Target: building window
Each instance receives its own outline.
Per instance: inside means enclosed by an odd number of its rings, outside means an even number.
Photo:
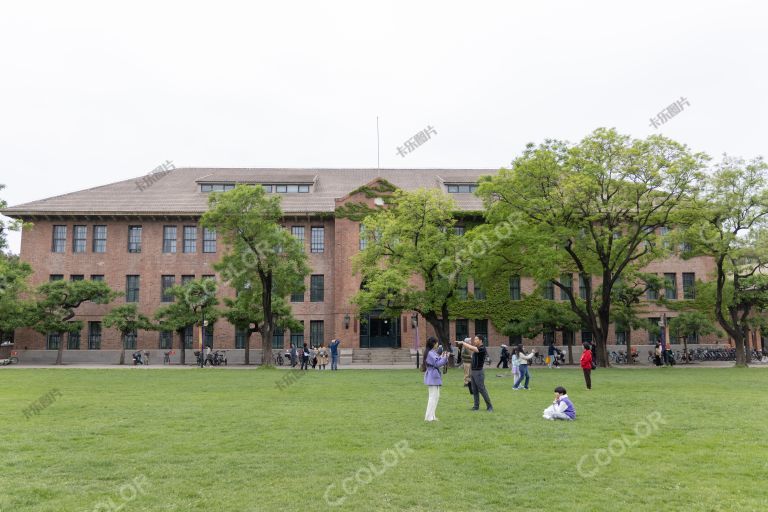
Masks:
[[[456,283],[456,296],[458,300],[467,300],[468,296],[468,279],[462,276],[458,276]]]
[[[247,337],[248,337],[248,328],[236,328],[235,333],[235,349],[245,349]]]
[[[99,350],[101,345],[102,329],[101,322],[97,321],[88,322],[88,350]]]
[[[208,347],[213,348],[214,344],[214,324],[210,324],[204,328],[204,346]]]
[[[626,345],[626,342],[627,334],[623,327],[618,327],[617,325],[615,334],[616,340],[616,344],[619,345]]]
[[[523,343],[522,336],[522,335],[517,334],[515,335],[509,335],[508,339],[509,341],[510,347],[515,347],[522,344]]]
[[[477,184],[447,184],[447,193],[474,193],[477,188]]]
[[[201,280],[205,280],[216,281],[216,279],[215,275],[202,275],[201,278]]]
[[[549,346],[550,344],[554,344],[555,340],[555,335],[554,331],[550,330],[543,332],[543,342],[545,346]]]
[[[290,302],[303,302],[304,300],[304,292],[295,292],[297,293],[292,293],[290,297]]]
[[[68,337],[67,348],[69,350],[80,350],[81,334],[78,330],[78,332],[72,332],[68,333]]]
[[[205,184],[201,184],[201,192],[207,193],[208,192],[223,192],[235,189],[235,184],[231,183],[221,184],[215,184],[207,183]]]
[[[367,240],[365,224],[361,223],[359,225],[359,250],[365,250],[367,247],[368,240]]]
[[[483,336],[484,344],[488,344],[488,319],[475,319],[475,334],[476,336],[480,335]]]
[[[183,286],[187,284],[195,279],[195,276],[193,275],[182,275],[181,278],[181,285]]]
[[[98,282],[102,282],[105,280],[105,276],[101,274],[93,274],[90,276],[90,280],[93,281]]]
[[[572,274],[567,273],[560,276],[560,283],[564,286],[565,290],[561,288],[560,293],[560,300],[569,300],[569,294],[572,294],[573,282],[573,278]]]
[[[486,295],[485,291],[480,284],[477,279],[473,279],[473,295],[476,300],[486,300]]]
[[[650,344],[655,344],[659,338],[659,334],[652,332],[650,329],[648,332],[648,340]],[[649,323],[655,326],[658,326],[661,320],[661,317],[650,317],[648,319]]]
[[[698,334],[699,333],[695,332],[688,335],[687,338],[686,342],[689,344],[697,344],[699,343]]]
[[[310,186],[308,185],[296,185],[282,184],[278,184],[274,185],[275,193],[308,193]]]
[[[582,330],[581,333],[581,342],[583,343],[587,343],[591,344],[593,340],[593,335],[592,331],[588,330]]]
[[[162,275],[161,278],[161,302],[172,302],[175,300],[174,296],[170,293],[170,289],[175,285],[175,276],[171,275]]]
[[[64,253],[66,246],[66,235],[67,227],[64,225],[53,225],[53,231],[52,252],[57,253]]]
[[[311,245],[310,249],[312,253],[320,253],[324,252],[324,227],[311,227]]]
[[[466,319],[455,319],[456,340],[463,340],[469,337],[469,321]]]
[[[695,273],[690,273],[686,272],[682,274],[683,282],[683,287],[684,299],[689,300],[695,299]]]
[[[216,253],[217,249],[217,237],[215,229],[207,228],[203,228],[203,253]]]
[[[184,332],[184,349],[192,349],[194,341],[194,325],[190,325],[185,327]]]
[[[87,226],[83,225],[74,225],[73,228],[73,253],[85,253],[87,245]]]
[[[141,246],[142,226],[129,226],[128,231],[128,253],[141,253]]]
[[[579,274],[579,297],[583,300],[587,300],[587,296],[588,292],[587,290],[588,284],[591,289],[591,276],[583,274]]]
[[[123,339],[123,349],[137,349],[137,333],[135,329],[124,334]]]
[[[465,233],[465,227],[461,225],[458,225],[454,226],[454,234],[458,236],[463,236]]]
[[[163,226],[163,244],[162,253],[176,253],[177,249],[177,226]]]
[[[282,349],[284,345],[284,328],[275,326],[273,333],[272,344],[272,348],[278,349]]]
[[[64,278],[63,274],[52,274],[49,276],[49,280],[50,282],[59,281],[63,280]]]
[[[159,349],[172,349],[173,332],[169,331],[160,331],[159,336]]]
[[[60,341],[60,333],[48,333],[46,341],[46,345],[48,350],[58,350]]]
[[[93,225],[93,234],[92,249],[94,253],[106,253],[107,231],[107,225]]]
[[[310,302],[324,302],[324,275],[311,275],[310,286]]]
[[[664,273],[665,289],[665,298],[669,300],[677,300],[676,273]]]
[[[74,274],[70,275],[70,281],[73,282],[82,281],[85,279],[84,275],[80,274]]]
[[[140,275],[126,275],[126,302],[139,302]]]
[[[305,226],[291,226],[291,233],[294,238],[301,242],[302,248],[304,247],[305,239]]]
[[[550,280],[545,283],[542,293],[544,299],[550,300],[554,300],[554,286],[553,282]]]
[[[183,253],[196,253],[197,226],[183,226]]]
[[[509,291],[511,300],[520,300],[521,296],[520,277],[518,276],[512,276],[509,280]]]
[[[291,330],[290,340],[294,347],[302,347],[304,342],[304,321],[300,321],[301,327],[299,330]]]
[[[310,323],[310,346],[318,346],[324,342],[324,322],[321,320],[311,320]]]
[[[664,226],[663,225],[660,229],[660,234],[663,239],[663,246],[665,249],[669,249],[671,247],[671,243],[668,238],[669,232],[670,231],[668,227]]]

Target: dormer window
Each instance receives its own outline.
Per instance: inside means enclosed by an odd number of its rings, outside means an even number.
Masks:
[[[235,184],[231,183],[205,183],[201,185],[201,192],[205,193],[212,192],[223,192],[228,191],[234,189]]]
[[[466,183],[464,184],[446,184],[448,194],[449,193],[474,193],[477,189],[477,183]]]
[[[275,184],[274,187],[276,193],[309,193],[310,189],[309,185],[280,184],[279,184]]]

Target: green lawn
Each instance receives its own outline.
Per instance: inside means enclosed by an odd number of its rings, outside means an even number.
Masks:
[[[768,449],[766,445],[768,371],[761,369],[692,369],[598,370],[593,374],[594,390],[587,393],[578,370],[533,368],[532,391],[511,391],[511,378],[496,378],[496,370],[485,371],[496,413],[472,412],[459,370],[448,371],[438,410],[439,424],[423,422],[427,393],[416,370],[309,372],[283,390],[275,386],[292,370],[150,369],[80,370],[4,368],[0,372],[4,386],[0,414],[5,447],[0,468],[0,511],[169,511],[480,510],[676,510],[695,511],[768,510]],[[557,384],[567,387],[578,411],[577,422],[546,422],[541,416]],[[61,393],[46,409],[26,419],[21,411],[55,388]]]

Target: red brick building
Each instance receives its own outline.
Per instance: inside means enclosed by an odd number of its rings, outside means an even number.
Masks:
[[[126,293],[115,303],[136,302],[143,313],[149,316],[170,299],[163,290],[188,279],[216,275],[213,266],[224,250],[215,233],[198,226],[199,217],[206,209],[209,192],[226,190],[238,183],[260,184],[270,193],[281,195],[285,227],[304,241],[312,272],[303,295],[290,298],[297,318],[304,322],[304,331],[277,333],[272,341],[274,347],[287,347],[290,342],[318,344],[339,336],[344,346],[363,354],[364,349],[381,347],[412,348],[416,342],[415,324],[422,342],[431,332],[425,322],[406,313],[399,318],[383,318],[374,313],[362,320],[348,300],[360,289],[360,275],[353,275],[351,259],[361,248],[359,222],[333,216],[336,209],[349,202],[365,202],[372,205],[377,200],[355,190],[383,179],[401,189],[438,188],[453,196],[461,210],[474,213],[482,210],[482,202],[472,193],[479,176],[496,173],[486,169],[224,169],[182,168],[136,180],[124,181],[7,208],[3,214],[32,223],[22,234],[21,258],[33,266],[32,287],[53,279],[102,279],[114,289]],[[65,361],[112,361],[123,347],[118,332],[101,327],[101,318],[111,306],[87,304],[80,308],[78,318],[85,323],[81,334],[62,339],[25,330],[15,333],[16,347],[47,361],[60,342],[65,344]],[[708,279],[713,263],[704,257],[685,261],[673,258],[652,264],[648,270],[665,274],[671,284],[664,292],[672,300],[691,296],[695,279]],[[509,341],[486,319],[458,319],[451,322],[451,335],[459,338],[477,333],[486,334],[492,347]],[[242,359],[242,335],[224,320],[218,321],[208,335],[213,347],[231,349],[231,359]],[[161,351],[171,348],[172,335],[165,333],[139,331],[126,347]],[[536,284],[525,278],[510,286],[510,294],[532,294]],[[648,333],[634,333],[633,344],[647,343]],[[257,334],[252,339],[254,358],[258,360],[260,341]],[[657,318],[665,311],[649,306],[648,317]],[[624,334],[611,332],[611,342],[620,342]],[[585,332],[573,336],[576,343],[590,336]],[[188,347],[192,346],[193,333],[190,327],[187,338]],[[529,344],[543,345],[541,336]],[[222,294],[233,295],[233,291],[224,287]],[[558,344],[562,343],[561,334],[554,335]],[[561,300],[558,292],[551,299]]]

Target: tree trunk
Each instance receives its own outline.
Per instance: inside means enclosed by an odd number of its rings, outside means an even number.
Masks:
[[[179,336],[179,338],[180,344],[179,342],[180,350],[180,357],[179,364],[181,365],[185,365],[185,353],[184,334],[184,330],[180,330],[176,332]]]
[[[246,334],[245,347],[245,351],[244,364],[249,366],[250,362],[250,341],[252,333],[249,327]]]
[[[63,333],[59,333],[59,344],[57,352],[57,356],[55,364],[58,365],[62,365],[63,363],[64,338],[64,334]]]
[[[272,335],[273,331],[272,322],[265,322],[264,326],[261,330],[262,340],[262,366],[272,366]]]
[[[631,346],[632,348],[631,341],[631,327],[627,327],[626,334],[626,364],[634,364],[634,358],[632,357]]]
[[[682,336],[683,341],[684,349],[683,353],[684,361],[687,365],[689,363],[689,359],[687,345],[687,336]]]

